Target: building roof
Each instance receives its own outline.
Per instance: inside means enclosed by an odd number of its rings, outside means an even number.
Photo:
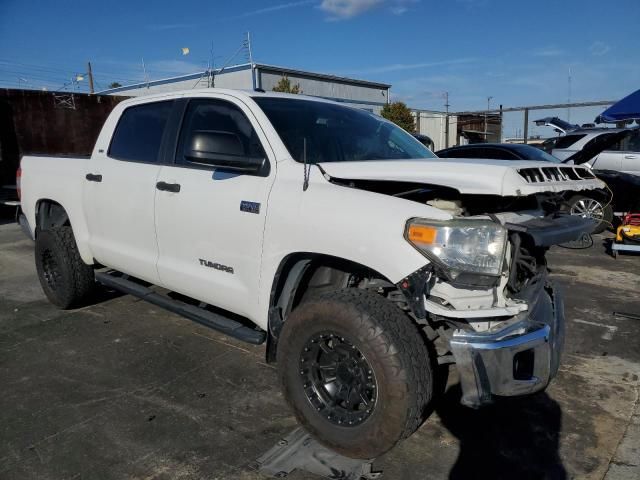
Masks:
[[[211,88],[203,88],[178,90],[168,93],[167,92],[155,93],[148,95],[136,97],[131,97],[119,103],[124,107],[151,102],[157,99],[167,100],[184,97],[197,97],[204,94],[204,95],[216,93],[228,95],[240,99],[267,97],[270,98],[287,98],[297,100],[303,100],[324,103],[335,103],[333,100],[320,97],[301,94],[295,94],[267,91],[259,91],[213,87]]]
[[[255,68],[259,70],[310,78],[342,83],[359,85],[383,89],[389,89],[392,85],[377,82],[319,73],[266,64],[254,63]],[[129,90],[173,83],[203,78],[209,73],[208,69],[200,72],[144,82],[127,85],[115,88],[102,90],[97,94],[112,94]],[[244,70],[248,70],[252,67],[250,63],[236,65],[230,66],[223,69],[216,69],[211,72],[215,75],[218,75],[231,72]]]
[[[301,70],[278,66],[258,63],[254,65],[259,69],[273,72],[315,78],[337,82],[352,84],[356,84],[383,89],[391,88],[390,84],[383,83],[347,77]]]

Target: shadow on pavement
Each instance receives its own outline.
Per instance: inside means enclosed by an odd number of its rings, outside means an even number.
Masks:
[[[16,222],[16,207],[12,206],[8,206],[0,204],[0,225],[11,224]]]
[[[559,404],[544,393],[517,399],[501,399],[494,404],[477,410],[470,409],[460,404],[461,391],[459,385],[454,385],[439,400],[436,410],[443,424],[460,442],[460,453],[449,475],[450,480],[471,479],[562,480],[567,478],[566,471],[559,456],[559,434],[562,422],[562,413]]]

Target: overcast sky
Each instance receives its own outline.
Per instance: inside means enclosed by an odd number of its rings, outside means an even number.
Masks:
[[[451,111],[486,109],[488,96],[493,107],[556,103],[571,101],[616,100],[640,87],[640,0],[540,0],[533,2],[505,0],[375,0],[227,1],[157,0],[152,2],[111,0],[107,2],[0,0],[0,86],[57,89],[86,70],[86,60],[91,60],[99,89],[114,81],[125,84],[143,79],[142,57],[151,80],[202,70],[212,58],[219,67],[240,47],[245,32],[251,31],[255,61],[391,83],[393,98],[403,100],[412,107],[444,110],[443,92],[449,92]],[[592,121],[600,109],[572,109],[570,120],[581,123]],[[506,118],[505,135],[512,136],[521,125],[521,116],[514,114]],[[86,80],[68,88],[86,89]],[[532,128],[532,133],[549,134],[549,130]],[[232,64],[247,61],[241,53]],[[183,46],[190,49],[189,55],[181,55]],[[554,112],[566,118],[567,111]],[[569,96],[569,72],[572,78]]]

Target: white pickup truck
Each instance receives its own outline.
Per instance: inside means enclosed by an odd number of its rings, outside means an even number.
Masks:
[[[561,192],[604,188],[587,168],[531,162],[439,159],[404,130],[371,113],[327,101],[294,95],[209,89],[131,99],[118,104],[106,121],[90,158],[24,156],[20,165],[22,224],[35,241],[35,260],[42,287],[52,303],[64,309],[81,305],[97,283],[132,294],[254,345],[266,342],[267,361],[277,361],[285,397],[301,423],[324,444],[350,457],[373,459],[416,430],[434,393],[434,375],[438,365],[457,364],[465,404],[476,408],[499,396],[519,396],[544,389],[557,372],[564,338],[562,300],[548,279],[544,252],[552,245],[578,239],[594,227],[590,220],[560,214]]]

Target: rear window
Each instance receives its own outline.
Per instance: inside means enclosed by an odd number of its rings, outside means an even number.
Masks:
[[[438,152],[438,156],[445,158],[481,159],[514,160],[518,158],[512,153],[505,149],[480,146],[481,147],[461,148],[454,148]]]
[[[518,151],[520,155],[523,159],[535,161],[545,161],[555,163],[561,163],[559,159],[551,155],[545,151],[539,148],[533,146],[527,145],[513,145],[514,150]]]
[[[573,135],[568,135],[559,138],[554,148],[557,149],[564,149],[568,148],[586,136],[586,134],[575,134]]]
[[[476,157],[474,149],[467,148],[455,149],[451,149],[443,150],[436,152],[437,156],[441,158],[472,158]]]
[[[121,160],[153,163],[158,162],[161,141],[167,121],[174,101],[164,101],[129,107],[122,114],[114,133],[108,153],[110,157]]]

